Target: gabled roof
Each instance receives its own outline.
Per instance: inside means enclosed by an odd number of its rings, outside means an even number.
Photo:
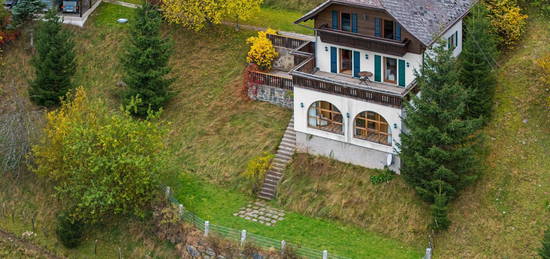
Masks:
[[[358,7],[380,9],[384,10],[392,16],[409,32],[426,46],[430,46],[438,36],[466,15],[471,7],[478,0],[328,0],[312,10],[295,22],[298,23],[311,19],[319,13],[331,5],[338,4]]]

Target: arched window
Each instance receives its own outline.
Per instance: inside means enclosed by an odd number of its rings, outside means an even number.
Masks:
[[[339,134],[343,134],[343,120],[341,112],[333,105],[331,103],[324,101],[317,101],[311,105],[308,111],[308,126],[314,128]]]
[[[356,116],[354,124],[354,137],[378,143],[387,145],[391,145],[391,130],[389,125],[387,121],[379,114],[374,112],[367,111],[359,114]]]

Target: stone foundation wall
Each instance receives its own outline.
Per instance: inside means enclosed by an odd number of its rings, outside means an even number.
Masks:
[[[293,69],[295,65],[294,62],[294,56],[290,54],[290,49],[289,49],[282,47],[275,47],[276,51],[279,53],[279,57],[273,62],[273,68],[288,72],[289,71]]]
[[[248,95],[252,100],[263,101],[271,103],[289,109],[293,109],[293,91],[279,88],[265,85],[257,85],[249,83],[248,91]]]

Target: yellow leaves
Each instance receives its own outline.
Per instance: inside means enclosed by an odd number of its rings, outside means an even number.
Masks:
[[[495,31],[499,37],[499,41],[502,46],[509,47],[513,46],[518,41],[519,41],[525,29],[527,23],[526,19],[529,17],[523,13],[516,0],[490,0],[486,2],[487,7],[491,14],[491,21]]]
[[[270,70],[272,67],[273,60],[277,58],[279,54],[276,51],[271,41],[267,38],[267,34],[276,34],[276,30],[268,29],[264,32],[260,31],[257,37],[251,37],[247,39],[247,43],[252,45],[247,57],[247,62],[256,64],[263,70]]]
[[[536,63],[542,70],[541,77],[542,82],[544,83],[546,88],[550,88],[550,55],[548,55],[544,57],[537,60]],[[547,99],[547,107],[550,108],[550,96],[548,96]]]
[[[252,16],[260,11],[260,7],[264,0],[226,0],[225,13],[228,17],[236,17],[239,21],[239,19],[244,20],[249,20]]]

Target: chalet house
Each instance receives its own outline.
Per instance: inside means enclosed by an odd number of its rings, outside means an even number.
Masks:
[[[427,48],[443,39],[456,57],[461,53],[463,36],[462,21],[475,0],[328,0],[303,16],[296,23],[314,20],[315,35],[310,56],[297,50],[294,54],[304,56],[290,73],[293,84],[294,129],[296,133],[296,147],[298,151],[331,157],[338,160],[371,168],[382,168],[387,166],[399,173],[400,160],[397,154],[402,129],[403,105],[412,94],[416,94],[421,90],[416,88],[414,71],[421,68]]]

